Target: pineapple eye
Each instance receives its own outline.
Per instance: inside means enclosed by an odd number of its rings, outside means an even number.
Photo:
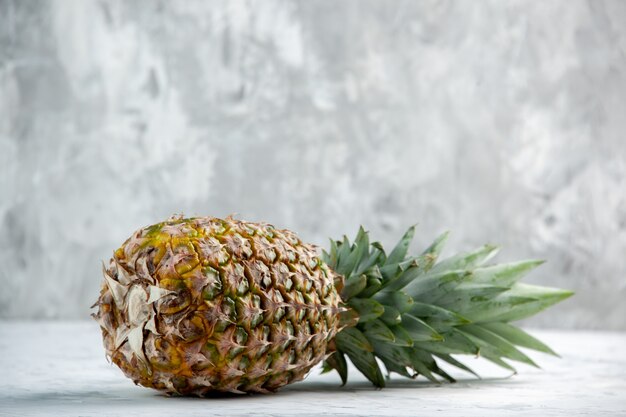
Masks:
[[[243,278],[237,287],[237,294],[241,296],[248,292],[249,286],[248,280],[245,278]]]
[[[274,317],[275,317],[275,321],[280,321],[285,314],[285,310],[283,307],[279,307],[278,309],[277,307]]]
[[[242,356],[238,366],[238,369],[245,371],[250,365],[250,361],[246,356]]]
[[[230,259],[230,255],[228,253],[225,249],[221,249],[218,253],[217,258],[218,263],[221,265],[225,265],[229,260]]]
[[[203,299],[209,301],[214,299],[222,290],[222,282],[219,276],[219,272],[211,267],[207,267],[202,270],[204,275],[209,283],[204,287],[202,291],[202,295]]]
[[[162,338],[158,338],[148,345],[146,351],[148,355],[150,363],[157,369],[166,370],[175,368],[181,365],[182,361],[182,357],[175,347],[166,340]]]
[[[171,379],[173,385],[175,389],[180,390],[178,391],[185,389],[188,385],[188,383],[187,378],[180,376],[176,376]]]
[[[206,334],[205,326],[201,316],[197,315],[192,316],[190,319],[186,319],[180,322],[179,326],[181,335],[182,335],[184,340],[189,341],[193,341],[197,340],[202,337]]]
[[[318,310],[316,309],[308,309],[307,312],[306,317],[309,322],[316,322],[319,318],[320,315]]]
[[[286,321],[286,326],[287,332],[289,336],[294,336],[294,327],[291,321]]]
[[[165,314],[174,314],[179,312],[183,310],[188,307],[191,303],[191,295],[188,289],[184,289],[186,290],[180,291],[176,294],[169,295],[164,297],[159,301],[159,305],[158,309],[160,313]]]
[[[255,295],[252,296],[252,303],[256,310],[257,308],[259,312],[255,314],[251,321],[251,325],[252,327],[256,327],[263,320],[263,316],[261,307],[261,301],[259,296],[255,294]]]
[[[244,328],[242,327],[237,327],[235,334],[235,339],[236,343],[240,345],[244,345],[247,341],[248,335]]]
[[[245,349],[245,344],[248,337],[247,333],[243,327],[237,327],[235,331],[234,337],[234,341],[237,346],[231,348],[227,356],[231,359],[235,357]]]
[[[324,286],[322,290],[322,298],[326,299],[325,298],[332,292],[333,285],[331,284],[327,284],[329,285]]]
[[[270,327],[268,326],[263,326],[263,340],[267,342],[270,335]]]
[[[302,357],[307,361],[311,361],[313,357],[313,351],[311,348],[307,348],[301,355],[301,357]]]
[[[228,297],[224,297],[222,301],[222,307],[224,314],[226,314],[232,321],[236,320],[237,315],[236,308],[236,304],[234,300],[232,298]]]
[[[261,288],[265,290],[269,288],[271,286],[272,282],[271,278],[269,274],[268,274],[264,276],[264,277],[261,281]]]

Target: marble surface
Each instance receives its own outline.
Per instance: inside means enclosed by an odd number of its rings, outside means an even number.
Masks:
[[[549,260],[531,280],[578,291],[575,298],[528,322],[534,326],[626,330],[626,256],[626,117],[626,2],[619,0],[486,1],[274,0],[153,1],[81,0],[0,0],[0,289],[0,318],[85,318],[101,284],[100,264],[136,229],[179,213],[224,216],[233,212],[248,220],[267,221],[296,231],[304,240],[326,246],[328,238],[355,233],[360,223],[373,232],[373,237],[389,245],[410,225],[419,221],[418,241],[422,245],[447,228],[452,231],[451,249],[465,249],[488,242],[503,244],[503,259],[529,257]]]
[[[519,365],[519,374],[511,376],[479,359],[467,358],[468,363],[484,377],[480,380],[452,371],[460,380],[455,384],[434,385],[420,379],[415,381],[394,378],[384,390],[375,390],[352,368],[349,383],[341,388],[336,374],[320,375],[316,368],[305,381],[291,385],[272,395],[225,396],[207,399],[166,397],[154,391],[136,386],[115,367],[105,362],[98,326],[89,322],[44,322],[0,321],[0,416],[14,417],[31,416],[107,416],[111,417],[168,416],[244,416],[248,415],[277,416],[310,416],[325,415],[348,416],[504,416],[626,416],[626,359],[622,353],[626,342],[626,333],[578,331],[532,331],[562,355],[561,359],[539,354],[534,354],[542,370]]]

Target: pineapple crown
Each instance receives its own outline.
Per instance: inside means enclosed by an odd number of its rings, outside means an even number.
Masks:
[[[345,385],[347,378],[346,355],[361,373],[377,387],[385,387],[385,380],[379,362],[387,369],[387,378],[392,371],[410,379],[422,375],[433,382],[456,381],[438,365],[442,361],[477,376],[475,372],[452,356],[454,354],[469,354],[478,355],[515,373],[515,368],[505,360],[517,361],[537,367],[534,361],[516,347],[522,347],[556,355],[547,345],[510,323],[531,316],[572,295],[571,291],[526,284],[517,281],[544,261],[529,260],[500,264],[487,264],[499,249],[494,245],[485,245],[467,253],[461,253],[436,262],[448,236],[447,232],[438,237],[429,247],[417,256],[408,255],[408,250],[416,228],[412,225],[388,255],[378,241],[370,243],[368,233],[361,226],[352,244],[345,235],[342,241],[331,241],[329,251],[322,254],[322,259],[337,273],[344,277],[344,286],[338,289],[347,309],[341,315],[343,329],[335,338],[335,352],[324,361],[324,372],[336,369]]]

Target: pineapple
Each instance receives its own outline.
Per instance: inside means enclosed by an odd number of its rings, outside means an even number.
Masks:
[[[476,354],[514,372],[505,358],[537,366],[517,346],[554,354],[549,347],[508,322],[532,315],[573,294],[568,291],[517,283],[523,275],[542,262],[526,261],[497,265],[485,264],[498,250],[489,245],[436,262],[448,234],[442,235],[418,257],[406,254],[415,230],[412,226],[388,255],[377,241],[370,244],[368,234],[361,227],[355,240],[331,241],[330,250],[319,255],[315,247],[302,242],[294,233],[265,224],[209,217],[188,218],[176,217],[135,232],[103,267],[104,280],[94,316],[101,327],[107,356],[137,384],[174,394],[203,396],[211,392],[269,392],[304,378],[313,366],[323,361],[323,371],[337,370],[344,384],[347,379],[346,356],[377,388],[386,386],[380,363],[388,370],[413,379],[419,374],[434,382],[455,380],[438,366],[442,361],[474,374],[452,354]]]

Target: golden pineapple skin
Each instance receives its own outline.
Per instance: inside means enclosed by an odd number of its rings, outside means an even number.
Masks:
[[[267,224],[241,221],[230,218],[197,217],[188,219],[176,218],[138,230],[115,253],[108,265],[103,268],[104,280],[94,317],[100,323],[107,355],[134,383],[174,394],[204,395],[213,391],[234,392],[268,392],[304,378],[308,371],[331,352],[329,345],[339,330],[340,297],[334,284],[339,278],[319,257],[314,247],[303,243],[289,230],[278,230]]]

